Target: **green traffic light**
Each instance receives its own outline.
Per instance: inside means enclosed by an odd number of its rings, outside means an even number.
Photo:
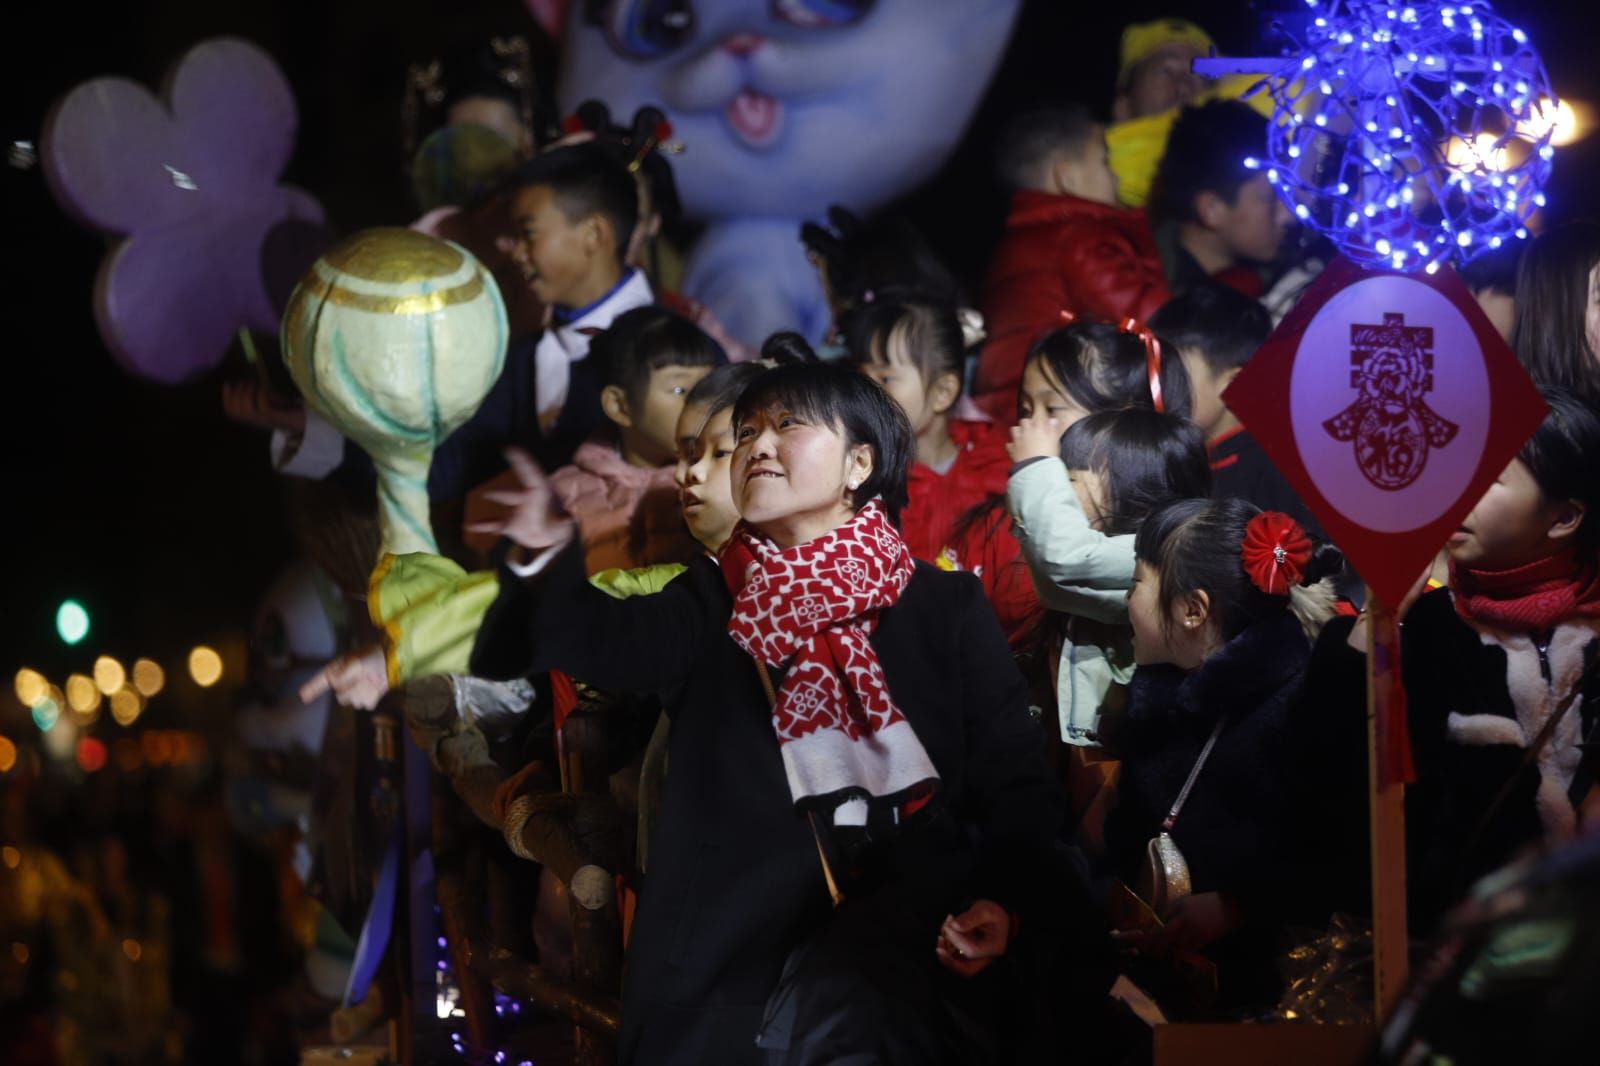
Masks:
[[[70,645],[76,645],[87,636],[90,626],[89,615],[83,606],[76,601],[70,599],[63,602],[58,609],[56,617],[56,626],[58,634],[63,641]]]

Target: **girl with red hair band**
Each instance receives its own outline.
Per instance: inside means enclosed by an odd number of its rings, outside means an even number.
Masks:
[[[1216,965],[1217,997],[1209,1007],[1225,1013],[1271,1006],[1280,994],[1275,966],[1280,936],[1298,897],[1288,886],[1297,820],[1290,799],[1296,769],[1286,756],[1286,722],[1312,649],[1310,635],[1332,611],[1331,576],[1343,565],[1340,553],[1330,545],[1316,545],[1292,518],[1237,499],[1174,502],[1150,515],[1135,541],[1136,570],[1127,602],[1137,669],[1130,685],[1127,717],[1118,738],[1122,763],[1118,798],[1105,826],[1109,871],[1137,890],[1164,923],[1156,931],[1125,926],[1119,935],[1149,962],[1172,951],[1198,953]]]

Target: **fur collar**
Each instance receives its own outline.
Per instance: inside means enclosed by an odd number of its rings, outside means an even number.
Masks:
[[[1532,744],[1564,697],[1580,684],[1600,642],[1600,619],[1573,619],[1554,627],[1543,647],[1532,634],[1494,629],[1484,625],[1470,623],[1484,646],[1499,648],[1505,655],[1507,688],[1515,713],[1514,719],[1495,713],[1468,713],[1452,709],[1446,722],[1450,740],[1466,746],[1504,745],[1524,749]],[[1576,705],[1561,719],[1549,741],[1535,759],[1541,777],[1535,801],[1545,831],[1557,840],[1569,839],[1577,829],[1577,813],[1566,795],[1582,757],[1583,715]]]
[[[1138,668],[1133,679],[1132,715],[1137,718],[1161,718],[1173,712],[1210,722],[1223,712],[1246,713],[1254,710],[1302,673],[1310,657],[1311,647],[1295,615],[1287,609],[1276,616],[1256,623],[1241,632],[1194,670],[1187,673],[1171,665]]]

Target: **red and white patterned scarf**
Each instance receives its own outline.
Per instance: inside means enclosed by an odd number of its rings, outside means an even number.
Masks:
[[[805,544],[784,550],[741,523],[721,553],[721,569],[735,600],[728,630],[736,643],[760,662],[786,672],[777,688],[772,718],[795,803],[826,798],[841,800],[833,815],[835,824],[865,824],[867,798],[919,799],[933,790],[939,778],[922,744],[889,693],[880,661],[870,642],[879,611],[895,603],[914,573],[913,556],[876,501],[869,502],[847,523]]]

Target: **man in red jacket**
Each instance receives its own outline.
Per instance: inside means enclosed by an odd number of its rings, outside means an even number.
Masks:
[[[1060,324],[1063,309],[1085,317],[1114,321],[1131,316],[1142,321],[1169,297],[1159,255],[1143,214],[1116,206],[1116,181],[1107,162],[1104,129],[1082,107],[1049,108],[1021,115],[1008,126],[1000,140],[997,163],[1000,179],[1013,195],[1006,235],[990,264],[982,304],[988,339],[978,364],[973,400],[987,413],[1005,425],[1016,421],[1016,393],[1029,347],[1040,334]]]

